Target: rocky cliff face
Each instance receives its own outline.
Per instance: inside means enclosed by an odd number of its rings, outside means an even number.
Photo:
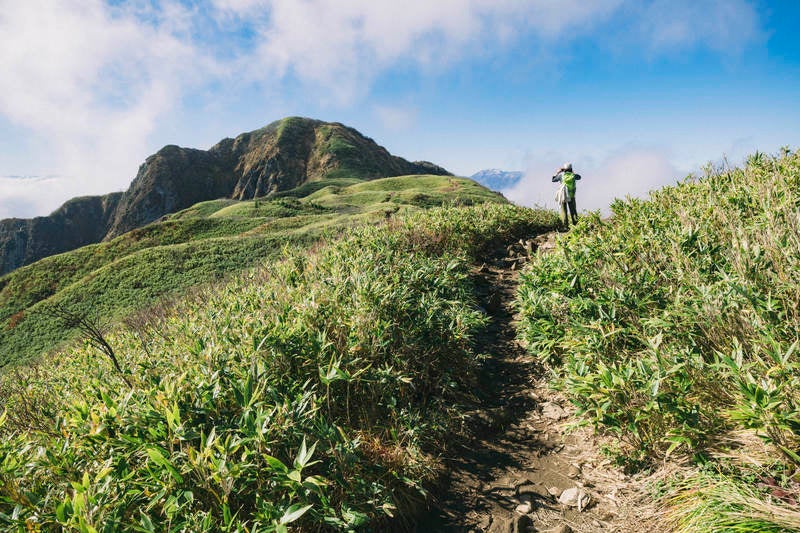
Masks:
[[[8,219],[0,221],[0,273],[6,273],[44,257],[64,252],[102,240],[110,228],[111,220],[123,193],[114,193],[105,196],[83,197],[72,199],[48,216],[29,219]]]
[[[149,223],[166,214],[177,211],[201,201],[228,196],[235,181],[229,169],[216,155],[207,151],[183,148],[169,145],[147,159],[140,167],[136,177],[131,184],[128,190],[123,193],[114,215],[112,225],[100,240],[111,238]]]
[[[0,273],[5,273],[44,257],[117,236],[201,201],[225,197],[243,200],[292,189],[306,182],[331,177],[351,177],[365,179],[414,174],[448,175],[447,170],[427,162],[411,162],[395,156],[369,138],[342,124],[292,117],[275,122],[261,129],[223,140],[207,151],[170,146],[165,147],[145,160],[127,191],[99,197],[77,198],[69,201],[49,216],[30,219],[9,219],[0,221]]]
[[[411,163],[401,158],[391,155],[387,150],[356,130],[337,123],[327,123],[305,119],[291,118],[270,125],[263,129],[241,135],[235,139],[225,139],[209,151],[233,163],[237,182],[231,197],[238,199],[248,199],[294,188],[306,182],[334,176],[343,176],[367,179],[414,174],[426,174],[449,175],[445,169],[426,162]]]

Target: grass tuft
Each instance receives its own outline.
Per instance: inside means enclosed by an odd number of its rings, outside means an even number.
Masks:
[[[800,493],[796,485],[789,490],[779,487],[768,477],[763,478],[758,485],[743,482],[740,478],[718,473],[714,474],[699,473],[685,479],[665,502],[668,506],[667,522],[677,533],[721,533],[728,532],[751,533],[781,533],[800,530],[800,512],[797,507]]]

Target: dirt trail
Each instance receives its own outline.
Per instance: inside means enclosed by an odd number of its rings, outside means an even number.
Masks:
[[[483,305],[492,322],[484,342],[488,357],[477,393],[480,403],[468,414],[465,431],[472,436],[452,444],[445,459],[447,473],[431,514],[418,526],[417,531],[463,531],[501,533],[520,533],[528,531],[575,532],[616,531],[643,531],[632,503],[638,486],[599,453],[600,443],[588,428],[566,433],[565,426],[576,421],[572,410],[562,396],[547,387],[547,374],[516,340],[513,305],[518,271],[530,252],[546,253],[554,246],[555,234],[546,234],[527,243],[527,250],[519,245],[480,269]]]

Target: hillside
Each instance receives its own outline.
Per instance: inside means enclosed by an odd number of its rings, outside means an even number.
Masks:
[[[385,530],[464,531],[800,532],[800,337],[800,154],[786,150],[780,156],[752,155],[742,169],[714,169],[641,199],[616,200],[609,220],[590,213],[568,232],[559,234],[557,214],[514,206],[469,180],[443,176],[408,176],[367,181],[335,177],[256,200],[219,199],[201,203],[109,241],[47,259],[65,261],[14,282],[19,299],[60,283],[45,273],[62,268],[68,286],[30,308],[65,301],[102,280],[93,305],[122,320],[46,356],[0,373],[0,525],[10,530],[147,531],[322,531]],[[141,307],[116,306],[124,286],[142,289],[164,283],[179,288],[171,300]],[[258,253],[236,255],[227,246],[272,239]],[[22,339],[58,325],[37,321]],[[207,270],[216,281],[185,290]],[[136,277],[126,273],[125,260],[136,266]]]
[[[579,416],[609,438],[607,453],[629,472],[656,471],[648,489],[661,505],[660,513],[649,516],[661,529],[680,532],[763,531],[800,531],[800,358],[800,215],[800,153],[787,150],[776,158],[757,152],[742,169],[711,169],[706,176],[653,192],[649,200],[615,201],[611,220],[588,216],[557,242],[553,253],[538,255],[521,277],[518,302],[521,315],[520,336],[533,356],[548,364],[556,378],[553,384],[577,407]]]
[[[366,181],[350,178],[332,178],[311,182],[266,199],[246,200],[221,199],[203,202],[110,240],[46,258],[3,276],[0,283],[0,367],[15,361],[23,361],[50,349],[73,336],[70,328],[54,327],[48,309],[65,307],[75,313],[88,313],[107,322],[150,304],[162,296],[177,294],[189,287],[214,281],[278,255],[288,246],[308,246],[326,236],[333,236],[346,227],[385,219],[422,208],[454,203],[506,202],[501,197],[466,179],[443,176],[417,175]]]
[[[168,145],[145,160],[127,191],[104,196],[72,199],[50,215],[27,220],[11,219],[0,221],[0,273],[6,273],[42,258],[90,244],[112,239],[166,215],[189,207],[199,202],[226,197],[241,200],[267,196],[293,189],[306,183],[332,178],[353,178],[362,180],[416,174],[450,175],[446,170],[427,162],[410,162],[395,156],[369,138],[344,125],[291,116],[275,122],[261,129],[222,140],[207,151]]]
[[[187,296],[171,305],[155,307],[103,335],[116,359],[86,343],[0,377],[0,398],[7,409],[0,417],[0,520],[3,529],[102,531],[343,531],[408,527],[424,508],[428,485],[436,479],[443,446],[461,426],[459,406],[471,396],[482,359],[480,337],[489,320],[477,304],[475,273],[489,256],[524,237],[552,229],[558,222],[554,214],[492,202],[474,206],[409,210],[380,225],[363,225],[309,250],[287,251],[283,258]],[[379,198],[389,200],[375,213],[382,218],[394,195],[410,193],[404,185],[423,179],[425,202],[433,202],[438,183],[450,199],[458,186],[498,199],[469,180],[411,177],[324,188],[299,202],[311,209],[328,209],[339,201],[353,212]],[[217,202],[198,205],[166,222],[226,219],[227,214],[284,208],[284,204]]]

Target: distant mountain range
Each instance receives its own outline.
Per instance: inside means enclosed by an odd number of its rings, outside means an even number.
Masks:
[[[473,174],[470,178],[490,189],[497,191],[511,188],[517,184],[524,176],[524,172],[518,171],[505,171],[498,169],[485,169]]]
[[[100,196],[71,199],[49,216],[26,219],[6,219],[0,221],[0,275],[45,257],[110,239],[202,201],[223,198],[242,200],[268,196],[295,188],[305,183],[326,178],[346,177],[368,180],[387,177],[418,174],[451,175],[444,169],[427,161],[413,162],[394,156],[371,139],[344,125],[297,117],[290,117],[273,123],[261,129],[222,140],[207,151],[168,145],[146,159],[127,191]]]

